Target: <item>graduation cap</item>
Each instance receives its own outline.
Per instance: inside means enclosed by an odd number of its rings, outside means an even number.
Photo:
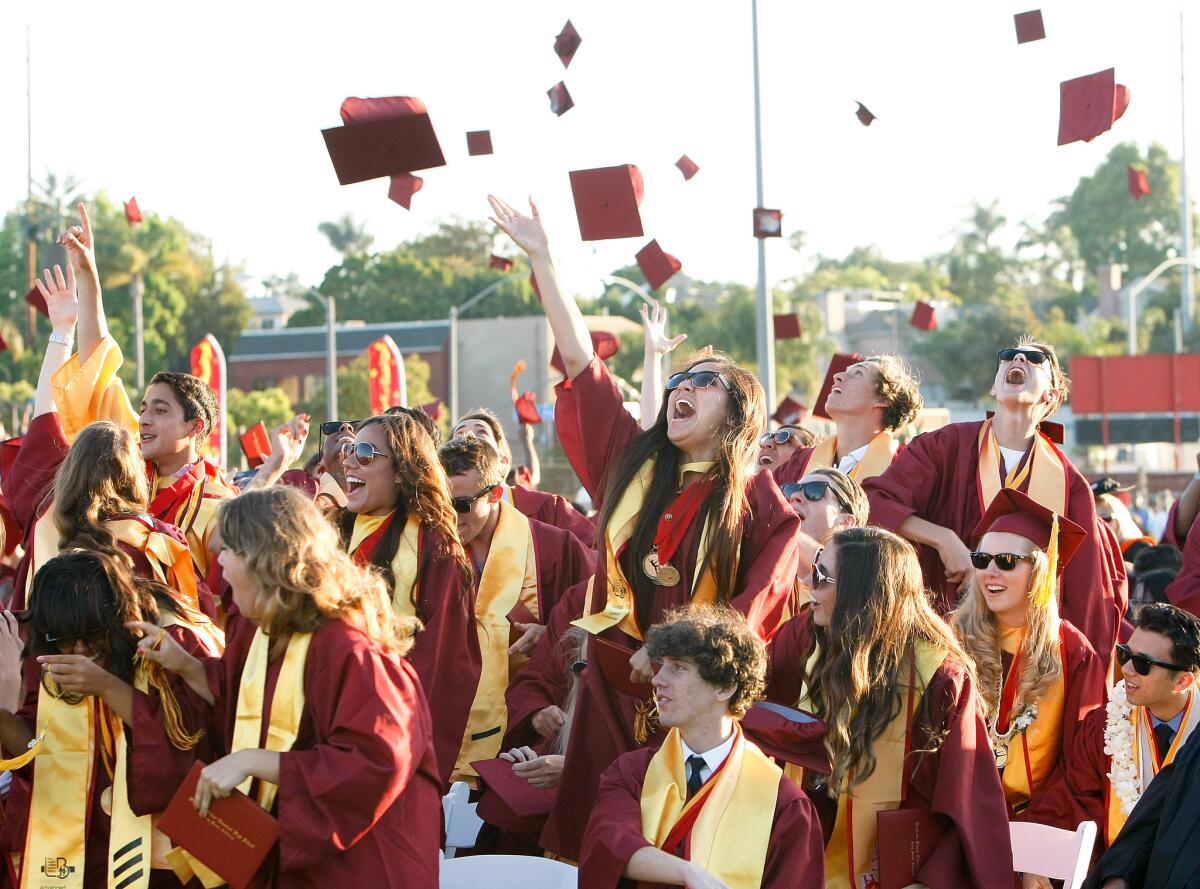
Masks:
[[[774,314],[773,319],[773,330],[775,340],[797,339],[801,336],[802,328],[799,315],[794,313]]]
[[[518,360],[515,365],[510,380],[510,396],[513,402],[518,422],[524,425],[536,425],[542,422],[536,406],[536,400],[533,392],[529,391],[518,394],[517,381],[520,375],[526,369],[526,361]]]
[[[433,401],[422,405],[421,408],[435,422],[444,419],[445,413],[443,403],[439,398]]]
[[[604,361],[616,354],[619,349],[619,340],[615,335],[607,331],[595,330],[589,332],[594,352],[600,360]],[[566,370],[559,350],[556,345],[550,361],[552,367],[566,377]]]
[[[657,290],[682,268],[682,264],[676,257],[663,251],[655,238],[644,246],[636,255],[636,261],[646,279],[648,285],[651,290]]]
[[[812,411],[813,415],[827,419],[833,419],[825,412],[825,405],[829,394],[834,385],[833,378],[836,374],[844,371],[851,366],[862,360],[862,356],[856,353],[836,353],[832,357],[820,390]]]
[[[697,164],[693,161],[686,154],[681,156],[675,165],[681,172],[685,181],[690,180],[700,169]]]
[[[937,330],[938,327],[935,308],[932,304],[923,301],[916,303],[910,319],[910,324],[914,327],[922,330],[931,331]]]
[[[411,209],[411,200],[414,194],[423,187],[424,178],[407,173],[390,176],[390,183],[388,193],[388,198],[406,209]]]
[[[489,261],[489,267],[506,273],[510,272],[513,267],[513,259],[492,254]]]
[[[1018,45],[1043,39],[1046,37],[1041,10],[1039,9],[1013,15],[1014,19]]]
[[[348,184],[445,165],[445,160],[424,104],[413,97],[396,96],[379,98],[348,97],[339,109],[344,126],[321,130],[340,185]]]
[[[873,121],[878,118],[861,102],[856,102],[858,107],[855,113],[858,120],[864,126],[870,126]]]
[[[240,444],[243,452],[251,469],[256,469],[263,464],[272,453],[272,449],[264,421],[260,421],[239,437]]]
[[[582,41],[580,36],[569,19],[555,39],[554,51],[558,56],[565,68],[569,66]]]
[[[25,301],[36,309],[40,313],[45,316],[49,316],[47,303],[44,297],[36,285],[25,294]]]
[[[742,730],[757,746],[774,759],[824,773],[829,773],[828,755],[824,746],[824,739],[827,729],[826,723],[806,712],[767,701],[759,701],[749,708],[742,720]]]
[[[520,820],[548,814],[557,796],[557,788],[537,788],[513,772],[513,762],[497,759],[470,762],[486,787],[485,796],[495,796],[501,804],[505,813],[512,816],[511,820]]]
[[[639,209],[643,194],[643,180],[639,169],[631,164],[569,172],[572,192],[582,240],[588,241],[643,236],[643,229]]]
[[[1104,477],[1091,483],[1090,487],[1094,496],[1099,496],[1105,494],[1114,495],[1118,493],[1124,493],[1133,490],[1133,485],[1125,486],[1121,486],[1118,481],[1110,477]]]
[[[143,216],[138,205],[136,197],[131,197],[128,202],[124,202],[124,210],[127,222],[131,227],[136,224],[144,222]]]
[[[1129,87],[1115,83],[1115,69],[1111,68],[1103,71],[1066,81],[1060,83],[1060,111],[1058,141],[1059,146],[1079,141],[1089,142],[1111,128],[1114,122],[1123,115],[1130,101]]]
[[[754,208],[753,215],[754,238],[780,237],[782,233],[782,211],[774,209]]]
[[[1151,189],[1146,168],[1137,168],[1131,164],[1127,167],[1128,179],[1128,189],[1130,194],[1135,200],[1139,200],[1143,197],[1151,194]]]
[[[575,106],[564,82],[560,81],[547,91],[550,101],[550,106],[552,111],[556,116],[560,116]]]
[[[599,668],[609,688],[642,699],[649,699],[652,694],[652,684],[635,682],[631,678],[632,669],[629,662],[634,652],[630,649],[599,636],[589,634],[587,641],[588,664],[590,669],[594,665]]]
[[[490,132],[491,131],[486,130],[482,131],[471,131],[466,133],[469,156],[489,155],[493,153],[493,149]]]
[[[779,426],[794,425],[802,421],[807,410],[805,404],[788,394],[780,403],[772,415],[772,420]]]

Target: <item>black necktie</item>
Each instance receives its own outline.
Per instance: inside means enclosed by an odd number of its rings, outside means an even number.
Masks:
[[[706,764],[704,757],[697,755],[690,755],[687,760],[688,771],[687,788],[687,798],[690,800],[700,788],[703,783],[701,776],[701,770]]]
[[[1165,760],[1176,732],[1169,723],[1161,722],[1153,728],[1160,764]]]

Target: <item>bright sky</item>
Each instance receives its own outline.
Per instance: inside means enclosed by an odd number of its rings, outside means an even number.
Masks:
[[[627,263],[652,236],[696,278],[754,282],[757,256],[749,225],[755,200],[750,3],[746,0],[640,0],[384,2],[82,2],[0,3],[0,208],[10,208],[25,196],[25,24],[33,29],[33,174],[75,175],[87,190],[106,189],[114,200],[136,195],[143,210],[174,216],[213,240],[218,258],[243,263],[257,276],[294,272],[313,285],[338,258],[315,227],[348,211],[366,223],[378,247],[389,247],[452,215],[483,218],[489,190],[516,202],[531,192],[538,200],[570,288],[595,294],[602,274]],[[856,245],[876,242],[891,259],[916,259],[944,248],[972,201],[998,199],[1011,222],[1040,218],[1120,140],[1161,141],[1175,156],[1180,152],[1179,0],[1045,0],[1046,41],[1017,46],[1011,15],[1029,8],[1026,0],[858,0],[854,3],[759,0],[766,206],[784,209],[784,231],[805,230],[810,253],[840,256]],[[346,96],[416,95],[428,106],[449,165],[428,172],[410,213],[387,200],[387,180],[339,187],[319,131],[339,124],[338,107]],[[567,171],[633,162],[645,174],[644,238],[583,244],[575,224]],[[1131,106],[1113,130],[1091,143],[1057,147],[1058,83],[1110,67],[1132,91]],[[1192,58],[1190,162],[1194,195],[1200,184],[1200,7],[1185,23]],[[768,241],[768,276],[772,282],[799,272],[804,262],[781,240]],[[568,70],[552,52],[552,40],[569,17],[584,41]],[[564,78],[577,106],[558,119],[550,112],[546,90]],[[468,158],[464,132],[491,129],[496,155]],[[685,152],[702,167],[687,184],[672,164]],[[856,122],[854,100],[862,100],[880,119],[868,129]]]

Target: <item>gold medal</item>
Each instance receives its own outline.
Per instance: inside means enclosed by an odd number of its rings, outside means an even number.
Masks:
[[[680,572],[669,563],[659,563],[657,547],[645,556],[642,563],[643,571],[656,585],[669,587],[677,585],[681,578]]]
[[[100,805],[103,812],[107,815],[111,817],[112,813],[113,787],[109,786],[102,791],[100,801]]]

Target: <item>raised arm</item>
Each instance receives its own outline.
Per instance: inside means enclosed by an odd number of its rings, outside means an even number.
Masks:
[[[520,427],[521,436],[526,465],[529,469],[529,486],[536,489],[540,482],[540,463],[534,439],[534,427],[529,424],[522,423]]]
[[[499,198],[489,195],[488,199],[494,214],[489,218],[517,244],[529,256],[548,321],[563,360],[568,379],[572,379],[585,369],[592,359],[594,353],[590,335],[578,306],[562,293],[549,249],[547,237],[532,199],[530,200],[531,216],[521,214]]]
[[[93,235],[89,215],[85,204],[81,202],[78,206],[82,226],[72,226],[58,238],[58,243],[66,249],[69,265],[78,282],[79,318],[79,350],[81,361],[86,361],[103,338],[109,335],[102,300],[101,289],[95,257]]]
[[[643,375],[641,389],[641,425],[644,430],[653,426],[661,406],[664,390],[663,367],[663,356],[669,353],[688,337],[684,333],[670,339],[666,333],[668,318],[666,308],[656,301],[651,306],[641,305],[640,310],[645,334]]]
[[[1175,537],[1180,541],[1185,541],[1200,509],[1200,453],[1197,453],[1197,471],[1180,496],[1173,516]]]
[[[79,304],[76,294],[76,276],[72,266],[68,266],[65,278],[60,267],[55,265],[52,275],[51,270],[43,270],[44,281],[38,280],[34,282],[46,303],[53,331],[47,344],[35,394],[33,417],[56,412],[53,395],[52,376],[70,358],[76,322],[79,311]]]

